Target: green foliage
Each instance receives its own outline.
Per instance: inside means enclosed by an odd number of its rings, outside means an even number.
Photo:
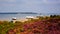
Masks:
[[[60,15],[50,15],[51,18],[60,18]]]
[[[16,21],[15,23],[7,21],[0,21],[0,34],[6,34],[6,33],[8,30],[16,28],[16,30],[20,30],[18,31],[23,32],[25,31],[23,28],[23,27],[25,24],[29,24],[34,23],[41,20],[42,21],[43,21],[46,25],[50,24],[50,22],[46,21],[48,22],[44,22],[43,20],[45,20],[50,19],[48,20],[55,18],[56,18],[60,19],[60,16],[58,15],[52,15],[49,17],[46,16],[45,18],[43,17],[37,17],[40,19],[32,19],[24,22]],[[32,28],[28,29],[30,32],[31,29]],[[36,27],[39,29],[40,29],[40,27]],[[60,27],[60,24],[58,24],[59,25]],[[54,20],[54,22],[55,22],[55,21]],[[39,25],[40,25],[40,24],[39,23]],[[32,26],[31,25],[31,27],[32,27]]]
[[[3,21],[3,24],[0,25],[0,33],[2,34],[6,34],[6,32],[10,29],[14,28],[14,24],[10,22],[10,23],[7,21]]]

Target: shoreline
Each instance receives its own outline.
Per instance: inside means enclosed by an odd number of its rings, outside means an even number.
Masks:
[[[32,19],[30,18],[35,19],[39,19],[41,17],[45,18],[48,17],[48,18],[52,16],[58,16],[56,17],[60,16],[60,15],[53,15],[45,16],[41,15],[39,16],[35,16],[37,17],[31,16],[29,16],[24,18],[18,19],[16,17],[16,21],[24,22],[29,20],[27,19]],[[2,20],[4,19],[1,20],[0,18],[0,21],[12,21],[12,17],[11,19],[6,19]]]

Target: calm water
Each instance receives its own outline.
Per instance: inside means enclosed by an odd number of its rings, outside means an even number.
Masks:
[[[39,14],[0,14],[0,20],[11,20],[13,18],[11,17],[16,17],[18,19],[23,19],[27,16],[34,16],[34,17],[38,15]]]
[[[0,20],[11,20],[13,18],[11,17],[16,17],[18,19],[23,19],[27,16],[34,16],[34,17],[39,15],[40,17],[40,14],[0,14]],[[45,15],[52,15],[50,14],[42,14]]]

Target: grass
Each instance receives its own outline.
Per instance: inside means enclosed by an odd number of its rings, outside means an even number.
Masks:
[[[58,15],[51,15],[50,17],[46,16],[47,17],[43,17],[39,16],[38,18],[40,19],[31,19],[33,20],[23,22],[17,21],[15,23],[7,21],[0,21],[0,34],[49,34],[53,33],[53,34],[57,34],[57,33],[60,34],[59,31],[60,33],[60,16]],[[53,32],[57,32],[55,33]],[[52,32],[51,33],[51,31],[52,31]]]

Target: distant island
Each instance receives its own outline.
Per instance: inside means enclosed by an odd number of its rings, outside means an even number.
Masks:
[[[45,15],[60,15],[60,13],[43,13],[31,12],[0,12],[0,14],[34,14]]]
[[[31,12],[0,12],[0,14],[37,14],[39,13]]]

